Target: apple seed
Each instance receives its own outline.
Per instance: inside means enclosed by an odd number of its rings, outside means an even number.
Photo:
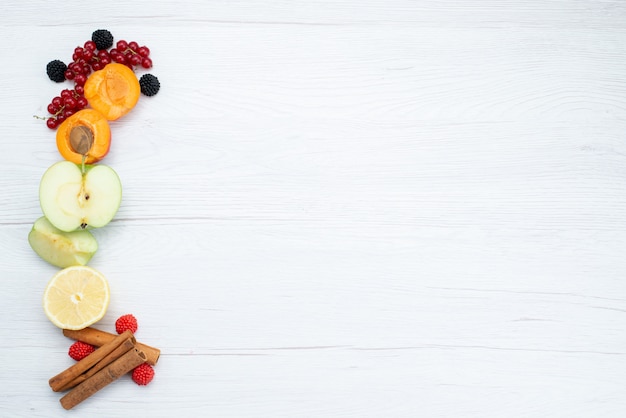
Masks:
[[[93,144],[94,140],[94,135],[91,129],[83,125],[79,125],[72,128],[70,132],[70,144],[73,150],[78,154],[87,155]]]

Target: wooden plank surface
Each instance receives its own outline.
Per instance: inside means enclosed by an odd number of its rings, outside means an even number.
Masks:
[[[107,28],[117,37],[148,45],[163,89],[153,98],[142,97],[131,114],[112,124],[112,150],[104,161],[119,173],[124,189],[123,205],[112,223],[94,232],[101,248],[89,264],[108,277],[113,297],[107,314],[97,327],[111,331],[116,317],[132,311],[140,321],[137,339],[163,349],[154,382],[142,389],[125,377],[75,408],[78,416],[348,417],[622,417],[626,415],[626,257],[626,4],[620,0],[414,0],[125,2],[114,0],[97,6],[76,2],[6,1],[2,4],[0,90],[2,152],[0,158],[0,270],[3,320],[0,326],[0,417],[66,417],[46,380],[73,363],[66,353],[70,342],[45,317],[40,303],[45,284],[58,269],[37,258],[25,238],[40,213],[38,182],[46,168],[60,159],[53,133],[31,115],[41,115],[61,87],[46,79],[45,64],[52,59],[68,60],[74,47],[86,41],[94,29]]]

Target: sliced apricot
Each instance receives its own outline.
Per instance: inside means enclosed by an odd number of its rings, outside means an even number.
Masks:
[[[106,118],[98,111],[94,109],[87,108],[78,111],[65,120],[57,129],[56,138],[57,146],[62,156],[67,160],[81,165],[84,155],[86,164],[92,164],[104,158],[109,151],[111,138],[111,132],[109,124]]]
[[[123,64],[115,63],[110,63],[102,69],[92,73],[88,78],[84,86],[84,95],[92,108],[98,110],[107,120],[116,120],[128,113],[136,104],[140,96],[140,84],[135,74],[130,68]]]

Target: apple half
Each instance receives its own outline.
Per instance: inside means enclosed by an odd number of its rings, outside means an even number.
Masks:
[[[86,265],[99,248],[96,240],[89,230],[78,230],[70,232],[65,232],[60,230],[50,223],[47,217],[43,216],[36,220],[28,236],[29,243],[34,251],[44,260],[55,266],[63,268],[78,265]]]
[[[68,232],[89,227],[97,228],[108,224],[116,214],[121,204],[122,190],[120,179],[116,172],[108,166],[100,164],[82,166],[69,161],[62,161],[52,165],[43,175],[40,183],[39,196],[41,208],[46,218],[57,228],[62,231]]]

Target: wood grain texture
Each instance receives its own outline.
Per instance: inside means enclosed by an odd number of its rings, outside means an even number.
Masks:
[[[3,318],[0,329],[0,416],[66,416],[46,381],[72,363],[66,352],[71,342],[44,317],[40,301],[47,280],[58,270],[36,257],[25,239],[40,211],[37,195],[40,176],[59,158],[52,133],[34,118],[61,89],[45,77],[45,64],[54,58],[64,59],[96,29],[106,27],[120,37],[149,45],[163,89],[153,98],[143,98],[128,116],[112,124],[113,144],[105,162],[119,173],[125,191],[122,206],[113,223],[94,232],[101,248],[90,264],[109,278],[113,300],[99,327],[111,331],[116,317],[132,311],[141,321],[137,339],[162,350],[154,382],[144,389],[123,378],[75,408],[81,416],[350,417],[623,417],[626,413],[624,378],[626,371],[626,258],[622,255],[626,244],[626,4],[620,0],[271,1],[111,2],[97,8],[81,2],[3,2],[1,89],[0,218],[0,269]]]

